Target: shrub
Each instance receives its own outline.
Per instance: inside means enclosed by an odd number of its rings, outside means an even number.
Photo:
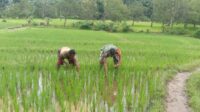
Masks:
[[[32,26],[38,26],[38,23],[34,22],[32,22]]]
[[[196,31],[193,35],[194,37],[199,38],[200,38],[200,29]]]
[[[80,25],[80,29],[92,29],[93,25],[93,22],[82,22]]]
[[[51,19],[49,17],[45,17],[46,25],[49,26],[50,24]]]
[[[184,35],[188,33],[186,29],[179,29],[181,28],[177,29],[168,28],[168,29],[165,30],[167,31],[164,31],[170,34],[180,35]]]
[[[7,22],[7,20],[5,19],[3,19],[2,22]]]
[[[127,32],[132,31],[130,26],[125,23],[120,23],[108,22],[110,23],[102,22],[97,22],[95,23],[91,21],[78,21],[80,22],[73,23],[73,27],[83,29],[88,29],[97,30],[101,30],[111,32]]]
[[[33,20],[33,17],[29,16],[31,17],[28,17],[27,22],[29,24],[31,24]]]
[[[146,29],[146,33],[149,33],[151,31],[148,29]]]
[[[26,24],[22,24],[21,27],[26,27],[28,25]]]
[[[95,24],[94,25],[93,29],[96,30],[102,30],[107,31],[111,28],[109,28],[109,24],[107,24],[102,22],[98,22]]]
[[[80,22],[74,22],[72,25],[72,27],[79,28],[81,26],[79,25],[83,23],[79,21]]]
[[[183,29],[177,29],[176,31],[175,29],[175,34],[179,35],[183,35],[187,34],[187,30]]]
[[[113,23],[110,25],[111,29],[110,27],[111,30],[109,31],[114,32],[128,32],[132,31],[131,27],[125,23]]]
[[[45,22],[40,22],[40,26],[45,26],[46,25]]]
[[[87,21],[78,21],[80,22],[73,23],[73,25],[72,26],[76,28],[85,29],[92,29],[94,24],[93,22]]]
[[[115,24],[113,26],[112,24],[111,31],[112,32],[119,32],[120,31],[119,27],[121,27]]]
[[[143,33],[144,31],[143,30],[139,30],[138,32]]]
[[[122,30],[121,31],[123,32],[127,32],[132,31],[130,26],[125,23],[123,23],[122,26]]]

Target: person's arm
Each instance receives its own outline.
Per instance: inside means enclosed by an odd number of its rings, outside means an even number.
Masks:
[[[67,67],[69,64],[69,62],[65,59],[63,59],[64,65],[65,63]]]
[[[79,73],[80,71],[80,65],[76,57],[74,59],[75,63],[74,64],[76,67],[77,72]]]
[[[121,52],[119,48],[116,55],[118,56],[116,56],[118,59],[118,63],[115,64],[114,67],[117,68],[121,65]]]

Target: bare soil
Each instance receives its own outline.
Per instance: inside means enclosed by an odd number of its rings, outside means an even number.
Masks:
[[[166,99],[166,112],[190,112],[191,110],[188,105],[188,99],[185,91],[185,87],[186,81],[192,73],[188,72],[181,72],[183,73],[178,73],[168,84],[167,89],[168,95]]]

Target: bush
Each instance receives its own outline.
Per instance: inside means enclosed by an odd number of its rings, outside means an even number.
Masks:
[[[21,27],[26,27],[28,25],[26,24],[22,24]]]
[[[173,29],[169,28],[170,29],[166,29],[165,33],[166,32],[170,34],[181,35],[189,34],[188,33],[186,29],[179,29],[181,28],[177,29]]]
[[[32,22],[32,26],[38,26],[38,23],[34,22]]]
[[[47,26],[51,25],[50,24],[51,19],[49,17],[45,17],[45,21]]]
[[[109,31],[114,32],[128,32],[132,31],[131,27],[125,23],[113,23],[111,26],[110,24],[111,30]]]
[[[111,30],[109,31],[114,32],[120,32],[120,26],[119,26],[115,24],[111,26]]]
[[[121,31],[123,32],[127,32],[132,31],[130,26],[125,23],[123,23],[122,26],[122,30]]]
[[[150,33],[150,30],[148,29],[146,29],[146,33]]]
[[[96,22],[98,23],[94,24],[93,28],[94,30],[98,30],[109,31],[110,29],[109,25],[110,26],[111,25],[101,22]]]
[[[196,31],[193,36],[197,38],[200,38],[200,29]]]
[[[73,23],[73,27],[82,29],[86,29],[99,30],[111,32],[127,32],[132,31],[130,26],[125,23],[120,23],[108,22],[110,23],[102,22],[97,22],[95,23],[91,21],[78,21],[80,22]]]
[[[144,31],[143,30],[139,30],[138,32],[143,33]]]
[[[7,22],[7,20],[3,19],[2,22]]]
[[[175,34],[180,35],[184,35],[188,33],[186,29],[177,29],[176,31],[175,29]]]
[[[73,23],[73,27],[83,29],[92,29],[94,24],[93,22],[87,21],[78,21],[80,22]]]
[[[31,24],[33,20],[33,17],[29,16],[31,17],[28,17],[27,22],[29,24]]]
[[[45,26],[47,24],[44,22],[40,22],[40,26]]]
[[[93,22],[82,22],[80,25],[80,29],[92,29],[93,25]]]
[[[80,22],[74,22],[72,25],[72,27],[79,28],[81,26],[79,25],[83,23],[79,21]]]

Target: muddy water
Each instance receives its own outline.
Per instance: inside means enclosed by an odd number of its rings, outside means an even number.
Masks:
[[[42,73],[40,71],[39,75],[38,86],[38,93],[37,91],[38,96],[40,96],[42,92],[43,88],[42,81]]]

